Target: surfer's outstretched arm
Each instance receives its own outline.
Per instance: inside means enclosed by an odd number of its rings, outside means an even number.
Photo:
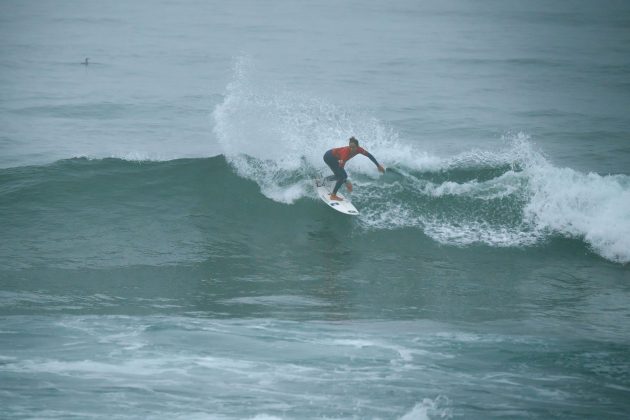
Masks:
[[[384,167],[378,163],[378,162],[374,156],[370,153],[364,149],[361,149],[364,155],[370,159],[377,167],[379,171],[379,172],[384,173],[385,171]]]

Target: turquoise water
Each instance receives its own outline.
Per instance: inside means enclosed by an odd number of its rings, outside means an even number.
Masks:
[[[626,418],[630,408],[630,143],[630,7],[623,2],[564,2],[426,1],[272,2],[0,2],[0,404],[3,418],[169,418],[269,419],[336,418],[425,419],[448,418]],[[389,170],[381,176],[368,159],[358,156],[346,165],[355,188],[350,197],[362,214],[351,218],[332,211],[317,199],[311,179],[327,170],[321,156],[328,148],[342,146],[352,134]]]

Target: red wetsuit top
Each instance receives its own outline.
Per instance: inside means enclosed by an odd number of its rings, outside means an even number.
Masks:
[[[331,149],[332,153],[337,159],[341,161],[340,163],[340,167],[344,166],[346,162],[358,154],[364,155],[370,159],[375,165],[379,166],[379,165],[375,158],[371,154],[361,147],[357,147],[355,153],[352,153],[351,149],[348,145],[344,147],[340,147]]]

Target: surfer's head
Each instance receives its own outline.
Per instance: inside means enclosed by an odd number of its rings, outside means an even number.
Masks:
[[[353,136],[349,138],[349,146],[352,148],[357,148],[359,145],[359,143],[357,139]]]

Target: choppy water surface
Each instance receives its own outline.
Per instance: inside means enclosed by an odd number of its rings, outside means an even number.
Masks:
[[[6,418],[517,418],[625,418],[630,408],[630,310],[630,120],[627,114],[630,104],[630,8],[622,2],[397,2],[237,2],[1,2],[0,7],[0,403]],[[355,187],[351,196],[362,215],[351,218],[334,212],[319,201],[310,180],[327,170],[321,156],[327,149],[344,145],[352,134],[389,170],[381,177],[368,159],[358,156],[346,165]]]

